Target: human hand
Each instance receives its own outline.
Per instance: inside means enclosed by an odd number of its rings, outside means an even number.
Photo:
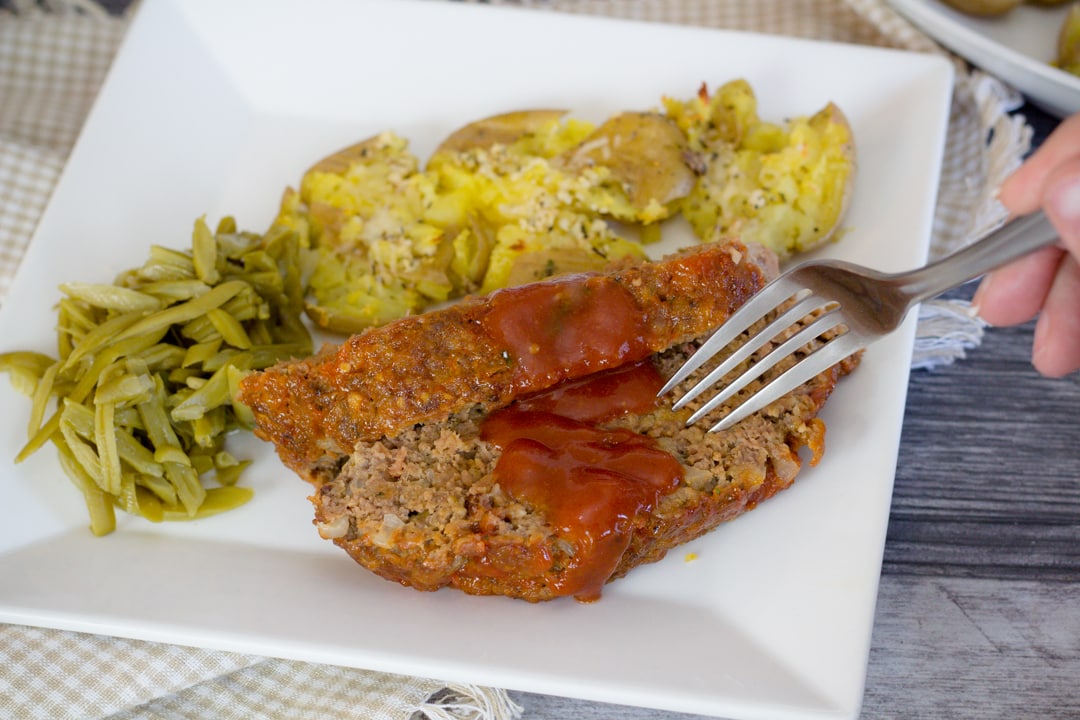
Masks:
[[[1026,161],[1000,186],[999,199],[1012,215],[1028,214],[1042,207],[1059,234],[1059,244],[1036,252],[988,274],[981,283],[972,301],[977,313],[991,325],[1012,325],[1025,322],[1038,315],[1033,340],[1032,361],[1038,372],[1051,377],[1060,377],[1080,368],[1080,113],[1066,119]]]

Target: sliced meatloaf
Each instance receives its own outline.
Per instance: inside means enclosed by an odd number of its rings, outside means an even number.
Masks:
[[[626,430],[645,436],[676,461],[681,472],[674,483],[600,529],[585,533],[556,517],[551,508],[503,488],[496,468],[504,449],[484,437],[484,422],[490,417],[488,409],[477,404],[441,421],[422,424],[390,437],[358,442],[350,458],[336,474],[326,476],[311,497],[320,534],[343,548],[356,562],[385,578],[425,591],[451,586],[472,594],[500,594],[537,602],[569,594],[587,602],[599,597],[603,584],[640,564],[661,559],[669,549],[692,539],[745,512],[792,483],[805,459],[799,452],[805,447],[810,462],[816,462],[824,450],[825,425],[817,416],[839,377],[856,367],[857,356],[844,361],[726,432],[707,433],[708,422],[686,428],[685,420],[697,405],[670,411],[670,397],[661,400],[649,411],[622,414],[600,423],[601,430]],[[699,344],[693,340],[648,358],[662,379],[670,377]],[[561,501],[582,506],[579,515],[601,512],[590,499],[593,489],[585,484]],[[674,392],[677,397],[714,365],[709,363]]]
[[[418,423],[436,422],[478,404],[486,408],[502,407],[516,397],[548,388],[562,381],[637,360],[693,338],[718,326],[776,271],[776,258],[766,251],[732,242],[703,245],[654,263],[647,263],[598,275],[559,278],[468,299],[448,308],[405,318],[349,338],[340,347],[328,348],[313,358],[283,363],[244,379],[238,398],[253,410],[258,436],[273,443],[283,462],[307,480],[335,469],[357,443],[405,432]]]

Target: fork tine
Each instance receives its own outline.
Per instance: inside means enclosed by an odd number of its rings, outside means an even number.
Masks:
[[[709,432],[726,430],[756,411],[760,410],[802,384],[864,347],[866,343],[856,334],[850,332],[833,339],[823,345],[759,390],[712,427]]]
[[[843,321],[838,308],[828,311],[771,351],[761,360],[752,366],[699,409],[694,412],[687,421],[687,425],[692,424],[729,399],[751,382],[780,361],[828,330],[832,329]]]
[[[799,291],[800,287],[791,282],[789,275],[777,277],[752,297],[730,316],[720,327],[667,382],[658,393],[658,397],[664,395],[684,380],[715,354],[767,313]]]
[[[673,405],[673,409],[679,409],[696,397],[702,392],[724,376],[784,330],[808,315],[828,305],[832,301],[813,295],[808,295],[778,317],[738,349],[692,388]]]

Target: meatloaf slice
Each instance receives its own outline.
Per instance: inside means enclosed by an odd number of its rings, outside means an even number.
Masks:
[[[477,404],[490,409],[566,380],[646,357],[716,328],[776,272],[776,258],[759,248],[750,249],[735,241],[698,246],[660,261],[617,270],[602,275],[565,277],[468,299],[445,309],[405,318],[351,337],[338,348],[328,348],[313,358],[288,362],[249,376],[241,383],[239,399],[253,410],[257,436],[273,442],[283,463],[308,480],[336,468],[358,443],[406,432],[415,424],[437,422]]]
[[[312,497],[318,531],[346,551],[357,563],[386,578],[424,591],[452,586],[468,593],[505,595],[536,602],[571,594],[584,602],[598,598],[603,584],[640,564],[660,560],[670,548],[690,540],[743,513],[792,483],[802,464],[801,448],[808,448],[809,461],[815,463],[824,450],[824,423],[816,417],[839,377],[855,368],[859,358],[851,357],[727,431],[707,434],[708,422],[686,428],[685,421],[696,406],[671,411],[669,396],[648,411],[627,413],[601,423],[604,430],[627,430],[649,437],[680,464],[681,477],[647,506],[609,528],[619,552],[604,554],[599,543],[566,533],[546,509],[501,488],[496,470],[502,449],[484,437],[483,428],[490,408],[477,403],[441,421],[421,424],[390,437],[360,441],[340,471],[323,475]],[[682,343],[648,359],[663,379],[671,376],[704,338]],[[716,365],[709,362],[673,393],[675,398]],[[765,382],[790,365],[790,361],[767,373]]]

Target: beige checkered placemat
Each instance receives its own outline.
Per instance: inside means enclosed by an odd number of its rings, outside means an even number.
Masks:
[[[376,720],[450,719],[497,720],[521,716],[521,710],[505,691],[351,669],[13,625],[0,625],[0,717],[25,718],[296,718],[360,718]],[[8,1],[23,12],[0,11],[0,303],[3,297],[123,35],[128,19],[107,16],[88,0]],[[1030,141],[1030,128],[1006,112],[1020,105],[1018,96],[995,80],[959,66],[931,251],[936,257],[955,249],[1004,217],[990,191],[1018,164]],[[941,50],[878,0],[519,0],[538,10],[615,16],[661,22],[762,31],[811,38],[937,52]],[[920,316],[915,367],[948,362],[979,342],[982,327],[967,316],[962,303],[926,304]]]

